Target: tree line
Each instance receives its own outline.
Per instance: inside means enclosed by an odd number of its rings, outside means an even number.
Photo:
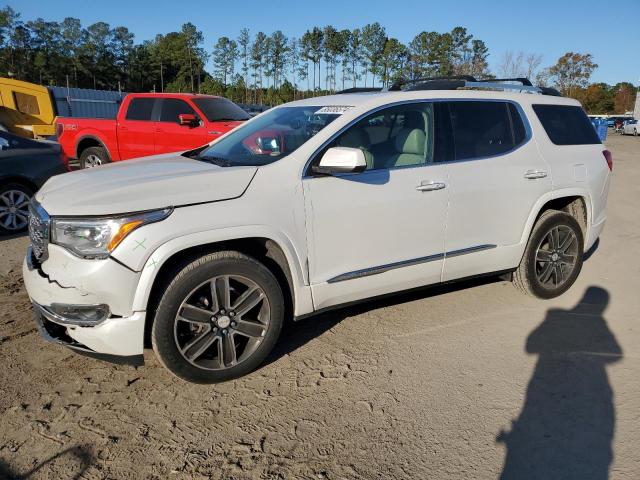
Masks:
[[[209,52],[204,44],[204,33],[191,23],[184,24],[179,31],[156,35],[154,39],[136,43],[132,32],[125,27],[99,22],[84,27],[78,18],[66,18],[60,22],[38,19],[25,22],[11,6],[0,9],[0,74],[40,84],[137,92],[152,91],[193,92],[223,95],[237,102],[275,104],[352,87],[385,87],[402,78],[460,75],[470,75],[480,78],[495,76],[525,76],[536,79],[541,85],[556,84],[566,95],[575,96],[588,88],[591,74],[597,66],[590,55],[569,52],[550,68],[540,69],[541,55],[507,52],[496,73],[490,71],[488,61],[489,49],[483,40],[475,38],[465,27],[456,27],[449,32],[422,31],[406,44],[388,35],[384,27],[376,22],[359,28],[339,30],[330,25],[310,28],[299,38],[288,36],[280,30],[270,33],[241,30],[236,38],[219,37]],[[210,73],[204,68],[210,60],[213,68]]]

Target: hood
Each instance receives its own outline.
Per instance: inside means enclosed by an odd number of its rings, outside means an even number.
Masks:
[[[257,169],[256,167],[222,167],[184,157],[177,153],[173,153],[118,162],[90,169],[76,171],[53,177],[46,182],[36,195],[36,200],[52,215],[109,215],[230,199],[241,196],[249,185]]]

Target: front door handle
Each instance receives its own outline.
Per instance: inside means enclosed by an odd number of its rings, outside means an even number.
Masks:
[[[528,170],[523,176],[527,179],[537,179],[544,178],[548,175],[546,171],[536,170]]]
[[[440,190],[446,188],[446,184],[445,183],[429,181],[422,181],[421,184],[416,187],[416,190],[421,191],[431,191]]]

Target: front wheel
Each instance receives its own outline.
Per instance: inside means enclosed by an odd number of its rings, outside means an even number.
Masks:
[[[534,226],[522,259],[513,277],[514,284],[523,292],[540,298],[547,299],[556,297],[567,291],[574,283],[582,267],[584,242],[582,230],[576,219],[567,213],[550,210],[543,213]]]
[[[194,383],[214,383],[229,380],[247,374],[260,365],[275,345],[282,327],[284,314],[284,298],[278,282],[272,273],[263,265],[254,259],[238,252],[224,251],[204,256],[183,268],[167,288],[158,306],[152,329],[152,342],[154,351],[163,365],[177,377]]]

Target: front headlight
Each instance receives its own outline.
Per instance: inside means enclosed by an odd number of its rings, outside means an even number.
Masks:
[[[51,222],[51,242],[66,248],[76,255],[86,258],[106,258],[124,239],[130,233],[141,226],[163,220],[171,213],[172,209],[165,209],[155,211],[132,214],[121,217],[97,218],[53,218]]]

